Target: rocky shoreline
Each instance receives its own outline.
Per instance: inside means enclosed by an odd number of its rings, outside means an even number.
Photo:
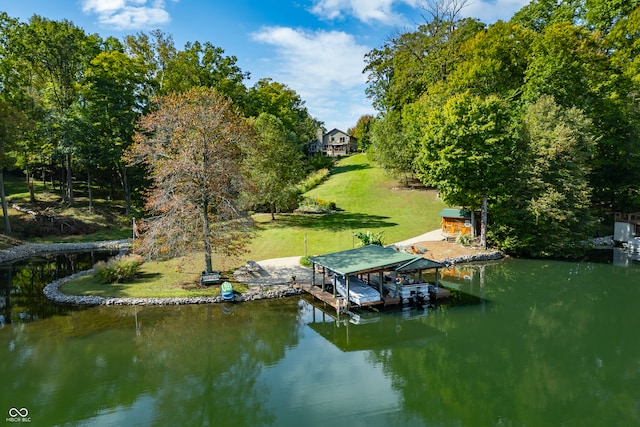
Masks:
[[[129,306],[133,305],[144,306],[168,306],[192,304],[206,304],[227,302],[219,296],[213,297],[152,298],[127,298],[92,296],[67,295],[62,293],[59,289],[63,284],[72,279],[86,275],[91,274],[94,270],[86,270],[55,281],[45,286],[44,291],[45,296],[53,302],[60,304],[86,306],[97,306],[101,305],[112,306]],[[303,289],[295,288],[289,285],[277,285],[268,287],[253,286],[247,292],[235,295],[234,302],[239,302],[287,297],[301,294]]]
[[[0,250],[0,264],[10,263],[34,256],[57,253],[88,251],[101,251],[113,251],[117,250],[122,252],[127,250],[131,244],[131,240],[125,239],[126,240],[89,242],[76,243],[28,244],[23,244],[6,249]]]
[[[214,297],[151,298],[127,298],[92,296],[68,295],[60,292],[60,287],[68,281],[81,276],[91,274],[93,270],[89,269],[55,281],[46,285],[44,289],[45,296],[54,303],[69,305],[90,306],[107,305],[120,306],[127,305],[166,306],[192,304],[208,304],[226,302],[220,296]],[[0,263],[10,263],[33,256],[37,256],[46,254],[98,250],[117,250],[124,254],[132,242],[127,240],[77,243],[35,244],[25,244],[0,251]],[[240,302],[287,297],[302,294],[302,289],[289,283],[282,283],[268,286],[252,285],[247,292],[236,294],[233,301]],[[495,260],[503,258],[504,254],[498,251],[438,260],[449,267],[454,264]]]

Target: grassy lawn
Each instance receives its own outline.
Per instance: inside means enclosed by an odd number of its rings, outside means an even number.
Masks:
[[[231,271],[250,260],[260,261],[265,259],[319,254],[352,248],[357,242],[352,233],[384,230],[383,243],[392,243],[416,236],[440,227],[440,212],[445,206],[433,190],[415,189],[402,189],[396,180],[386,175],[383,170],[371,164],[364,153],[342,159],[324,183],[309,192],[305,196],[335,202],[338,209],[335,213],[323,215],[305,215],[287,214],[277,215],[274,222],[269,214],[260,214],[255,216],[257,227],[256,236],[245,255],[233,259],[214,256],[214,268],[224,271],[229,275]],[[219,294],[219,286],[203,287],[197,285],[199,275],[204,266],[203,254],[195,254],[166,262],[150,262],[143,265],[141,278],[130,284],[108,285],[96,284],[89,275],[64,284],[62,291],[69,294],[89,294],[122,297],[172,297],[214,295]],[[239,285],[234,285],[234,289],[239,290]]]
[[[400,189],[397,180],[391,178],[381,169],[372,165],[363,153],[343,159],[333,171],[328,180],[305,195],[306,196],[335,202],[339,211],[333,214],[323,215],[278,215],[274,222],[269,215],[256,216],[258,235],[251,245],[249,254],[244,258],[256,260],[291,256],[320,254],[352,248],[354,244],[353,233],[360,231],[373,231],[384,230],[384,243],[392,243],[413,237],[440,227],[440,212],[446,205],[436,197],[436,192],[432,190],[422,190]]]
[[[216,296],[220,294],[220,286],[215,285],[203,286],[199,284],[201,260],[194,256],[187,256],[164,262],[146,262],[143,266],[139,276],[133,283],[107,284],[98,283],[92,275],[84,276],[77,278],[65,283],[61,288],[61,292],[72,295],[93,295],[105,297],[134,298],[144,298],[148,297],[169,298],[207,296]],[[234,284],[234,290],[240,292],[246,290],[247,286],[239,284]]]

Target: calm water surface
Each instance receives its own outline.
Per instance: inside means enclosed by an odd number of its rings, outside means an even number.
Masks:
[[[27,408],[30,425],[39,426],[344,426],[640,426],[640,264],[632,262],[627,265],[520,260],[508,260],[489,265],[459,268],[444,279],[457,290],[451,304],[425,309],[408,309],[382,313],[362,313],[356,325],[301,298],[238,304],[170,307],[102,307],[72,311],[53,311],[34,320],[17,306],[0,330],[0,425],[25,425],[10,421],[10,410]]]

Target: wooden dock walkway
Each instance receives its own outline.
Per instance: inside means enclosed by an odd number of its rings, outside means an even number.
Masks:
[[[308,286],[298,285],[298,287],[313,296],[317,299],[329,305],[338,311],[346,312],[347,308],[346,303],[342,297],[334,297],[333,294],[323,290],[317,286]],[[385,307],[389,305],[396,305],[401,303],[401,298],[392,298],[386,297],[381,300],[374,302],[370,302],[362,304],[363,307],[368,306],[384,305]]]
[[[319,300],[329,305],[338,311],[344,311],[346,308],[344,301],[341,297],[334,297],[333,294],[326,291],[323,291],[320,287],[311,285],[311,286],[300,286],[299,287],[306,292],[310,294]]]

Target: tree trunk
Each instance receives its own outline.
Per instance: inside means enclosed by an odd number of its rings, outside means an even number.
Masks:
[[[474,240],[477,235],[476,216],[474,208],[473,210],[472,208],[470,213],[471,217],[471,235]]]
[[[275,203],[271,202],[270,201],[270,206],[272,221],[275,221]]]
[[[70,206],[74,205],[73,182],[72,182],[71,159],[71,154],[67,153],[65,157],[65,162],[67,178],[67,188],[68,202]]]
[[[130,215],[131,207],[131,196],[128,183],[127,167],[123,164],[117,164],[116,166],[119,173],[121,185],[123,189],[125,200],[125,208],[126,210],[125,214],[127,217]],[[112,186],[112,194],[113,192],[113,184]]]
[[[203,230],[204,246],[205,272],[210,274],[213,270],[212,265],[211,251],[211,247],[209,238],[210,232],[208,213],[208,202],[204,200],[202,213],[203,215]]]
[[[88,207],[89,213],[92,213],[92,192],[91,179],[91,175],[90,171],[87,171],[87,190],[89,202],[89,206]]]
[[[5,194],[4,183],[4,172],[2,168],[0,168],[0,199],[2,206],[3,215],[4,221],[4,234],[9,235],[11,234],[11,228],[8,211],[7,203]]]
[[[29,164],[27,160],[25,169],[27,170],[25,172],[28,186],[30,201],[31,203],[35,203],[35,199],[34,188],[33,179],[31,176],[31,172],[29,168]]]
[[[486,236],[487,224],[487,195],[485,194],[482,201],[481,223],[480,246],[485,250],[487,246]]]

